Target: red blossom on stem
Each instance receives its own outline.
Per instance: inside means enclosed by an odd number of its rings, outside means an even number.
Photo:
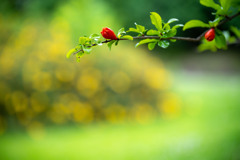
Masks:
[[[114,40],[118,40],[118,39],[113,31],[114,30],[109,29],[111,28],[104,27],[101,32],[102,36],[106,39]]]
[[[208,41],[212,41],[215,37],[215,32],[214,28],[212,28],[206,32],[205,35],[205,39]]]

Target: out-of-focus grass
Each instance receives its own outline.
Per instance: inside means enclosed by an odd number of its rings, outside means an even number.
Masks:
[[[153,122],[144,124],[135,124],[137,123],[112,125],[104,123],[80,127],[50,128],[43,131],[33,131],[31,137],[22,133],[6,133],[0,137],[0,158],[5,160],[10,159],[105,159],[138,159],[189,159],[193,160],[232,159],[240,159],[240,119],[239,115],[240,111],[240,101],[238,97],[240,93],[240,81],[239,77],[232,78],[228,77],[205,76],[191,76],[186,75],[176,75],[178,80],[175,84],[175,92],[179,93],[182,97],[182,104],[181,115],[176,117],[165,117],[164,115],[159,119]]]

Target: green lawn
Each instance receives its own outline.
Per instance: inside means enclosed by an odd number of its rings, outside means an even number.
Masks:
[[[88,126],[76,127],[52,128],[46,129],[44,133],[32,139],[29,135],[22,133],[6,133],[0,137],[0,159],[5,160],[11,159],[18,160],[56,159],[81,159],[105,160],[109,159],[120,160],[126,159],[133,160],[160,160],[172,160],[215,160],[240,159],[240,86],[240,82],[238,77],[233,78],[225,77],[202,78],[197,77],[189,79],[179,76],[174,88],[174,91],[180,95],[182,99],[182,111],[179,117],[172,119],[158,119],[153,122],[146,124],[138,124],[134,123],[117,125],[109,124],[97,124]]]

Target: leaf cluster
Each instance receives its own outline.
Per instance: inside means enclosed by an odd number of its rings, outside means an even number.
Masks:
[[[214,28],[216,32],[215,38],[213,41],[209,42],[204,39],[202,39],[202,44],[198,47],[200,51],[207,50],[215,51],[218,49],[227,49],[227,45],[230,38],[232,42],[232,38],[229,37],[226,31],[222,31],[218,28],[220,24],[223,19],[228,18],[234,13],[238,12],[240,7],[239,2],[238,0],[219,0],[219,3],[217,3],[213,0],[200,0],[200,4],[204,6],[212,8],[214,11],[211,13],[215,16],[214,20],[209,20],[208,23],[203,22],[200,20],[191,20],[186,23],[183,28],[184,31],[188,29],[195,28],[195,27],[208,28]]]
[[[227,44],[232,43],[239,42],[240,36],[240,31],[236,26],[232,26],[229,31],[223,31],[219,29],[219,26],[234,17],[233,15],[238,16],[240,12],[240,0],[218,0],[218,3],[214,0],[200,0],[200,4],[213,9],[212,13],[216,17],[212,20],[210,20],[206,23],[200,20],[196,20],[196,19],[188,21],[185,25],[179,24],[172,25],[174,23],[180,21],[176,18],[172,18],[165,22],[164,22],[159,14],[155,12],[150,12],[150,19],[155,28],[153,29],[146,29],[146,27],[142,25],[135,23],[135,27],[129,28],[126,32],[124,28],[119,29],[117,36],[118,40],[104,40],[101,36],[97,34],[93,34],[88,37],[84,36],[79,38],[79,42],[77,46],[69,51],[66,56],[68,58],[73,54],[75,54],[77,58],[77,62],[84,54],[90,54],[94,46],[101,45],[105,42],[111,51],[111,49],[113,44],[118,45],[120,40],[127,40],[142,39],[134,46],[137,47],[141,45],[147,44],[149,50],[153,50],[157,46],[164,48],[168,48],[171,42],[175,42],[176,40],[201,41],[201,43],[198,48],[201,51],[208,50],[215,51],[218,49],[227,49]],[[214,28],[215,32],[215,38],[212,42],[207,41],[203,38],[203,34],[196,38],[180,37],[175,37],[177,34],[177,30],[179,27],[183,27],[183,31],[193,28],[198,27],[210,29],[210,28]]]

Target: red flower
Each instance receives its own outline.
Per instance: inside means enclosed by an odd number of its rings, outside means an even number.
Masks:
[[[212,41],[215,37],[215,32],[214,28],[212,28],[206,32],[205,35],[205,39],[208,41]]]
[[[105,27],[103,28],[101,33],[104,38],[107,39],[114,40],[118,40],[118,39],[115,34],[110,28]]]

